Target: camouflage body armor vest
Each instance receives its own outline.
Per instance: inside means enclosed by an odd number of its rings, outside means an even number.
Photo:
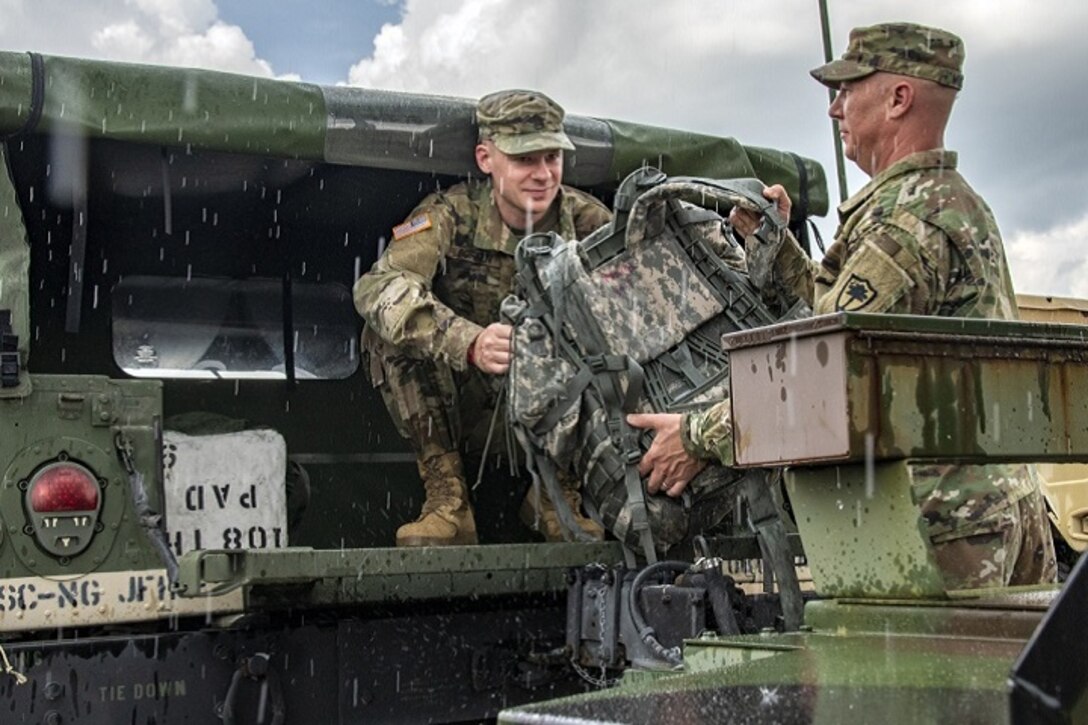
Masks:
[[[556,471],[565,470],[580,478],[587,509],[622,542],[651,562],[674,545],[718,522],[732,509],[734,485],[750,474],[717,466],[707,467],[689,486],[682,497],[647,496],[636,467],[652,439],[627,425],[624,415],[634,412],[680,412],[721,400],[729,392],[728,361],[719,344],[723,333],[770,324],[782,318],[770,311],[744,272],[728,265],[722,256],[722,213],[737,204],[764,214],[763,234],[779,234],[785,225],[771,204],[761,196],[762,184],[755,180],[719,181],[679,177],[669,178],[648,167],[631,174],[617,191],[614,220],[582,241],[566,241],[552,233],[526,237],[517,248],[516,295],[504,301],[503,313],[515,326],[512,361],[508,378],[510,423],[526,453],[534,479],[557,494]]]

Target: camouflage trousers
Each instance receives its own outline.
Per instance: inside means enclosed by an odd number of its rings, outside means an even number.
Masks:
[[[409,441],[419,460],[422,475],[429,462],[448,453],[473,452],[483,452],[493,420],[491,451],[505,450],[505,414],[500,410],[496,419],[495,410],[499,402],[504,378],[485,374],[475,368],[461,372],[435,361],[412,356],[382,340],[368,330],[364,337],[364,348],[369,357],[369,371],[372,384],[378,389],[399,433]],[[454,472],[445,471],[442,475],[450,475]]]
[[[1056,582],[1057,571],[1054,545],[1042,494],[1036,490],[981,519],[954,530],[931,537],[937,563],[949,588],[959,589],[1027,585]]]

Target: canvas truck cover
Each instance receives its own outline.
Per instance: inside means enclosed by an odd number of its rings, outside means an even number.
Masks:
[[[0,134],[10,142],[21,134],[44,133],[79,139],[109,139],[137,143],[460,176],[474,174],[474,100],[277,80],[206,70],[121,63],[17,52],[0,52]],[[565,126],[577,149],[566,158],[565,180],[575,186],[612,188],[633,169],[652,164],[667,173],[715,177],[755,177],[767,183],[781,183],[790,191],[798,217],[827,214],[828,202],[826,179],[820,164],[787,152],[744,146],[733,139],[569,114]],[[24,229],[17,210],[9,172],[0,176],[0,309],[12,309],[12,327],[25,363],[28,317],[25,286],[27,259]]]

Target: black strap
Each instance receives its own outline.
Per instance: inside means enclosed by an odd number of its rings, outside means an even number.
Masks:
[[[597,355],[584,358],[577,374],[569,380],[565,388],[551,403],[547,411],[532,428],[533,435],[541,436],[553,429],[574,402],[580,399],[597,374],[604,372],[628,372],[630,375],[627,395],[625,399],[625,410],[633,411],[634,405],[641,394],[643,378],[641,368],[637,363],[626,356],[616,355]]]
[[[22,127],[11,133],[1,138],[5,141],[18,136],[32,133],[37,128],[43,114],[45,94],[44,60],[40,53],[29,52],[31,71],[31,98],[28,116]]]
[[[733,580],[724,575],[720,566],[710,566],[703,573],[706,580],[708,597],[717,625],[718,634],[727,636],[742,634],[741,629],[734,610],[730,593],[734,585]]]
[[[808,188],[808,173],[803,161],[799,156],[791,152],[787,152],[795,162],[798,174],[798,182],[799,186],[797,218],[805,220],[808,216],[809,199]]]
[[[825,245],[818,227],[816,225],[811,218],[807,220],[806,234],[807,236],[807,230],[810,229],[816,241],[817,246],[820,250],[822,255],[826,253]]]
[[[783,623],[785,631],[796,631],[803,622],[803,599],[785,526],[783,513],[771,490],[771,486],[776,484],[777,478],[760,469],[749,470],[742,481],[742,491],[748,505],[750,524],[758,535],[758,540],[765,562],[770,563],[771,571],[778,582],[779,594],[783,615]],[[765,580],[768,575],[765,568],[764,574]]]
[[[797,168],[799,189],[798,198],[798,212],[797,217],[800,221],[796,228],[799,233],[799,241],[806,252],[811,256],[811,245],[809,241],[809,229],[813,232],[816,243],[822,254],[826,251],[822,237],[818,229],[809,218],[809,205],[808,172],[803,160],[797,155],[791,152],[787,152],[793,159]]]
[[[664,367],[686,379],[690,387],[696,388],[705,383],[708,379],[706,375],[696,367],[691,350],[686,340],[682,340],[677,346],[659,356],[658,360]]]
[[[143,473],[135,466],[133,445],[128,435],[123,430],[117,429],[114,435],[114,442],[117,455],[128,477],[133,507],[140,525],[161,559],[172,587],[176,587],[178,583],[178,566],[176,558],[168,542],[163,516],[152,510],[144,480]],[[162,460],[158,460],[158,468],[161,473]]]

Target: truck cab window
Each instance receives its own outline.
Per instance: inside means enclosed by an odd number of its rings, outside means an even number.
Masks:
[[[113,360],[126,373],[134,377],[167,378],[286,378],[283,312],[283,284],[277,279],[189,279],[154,276],[127,276],[111,291]],[[296,282],[291,286],[292,338],[288,342],[293,352],[296,379],[341,379],[349,377],[358,367],[357,328],[349,290],[341,284]]]

